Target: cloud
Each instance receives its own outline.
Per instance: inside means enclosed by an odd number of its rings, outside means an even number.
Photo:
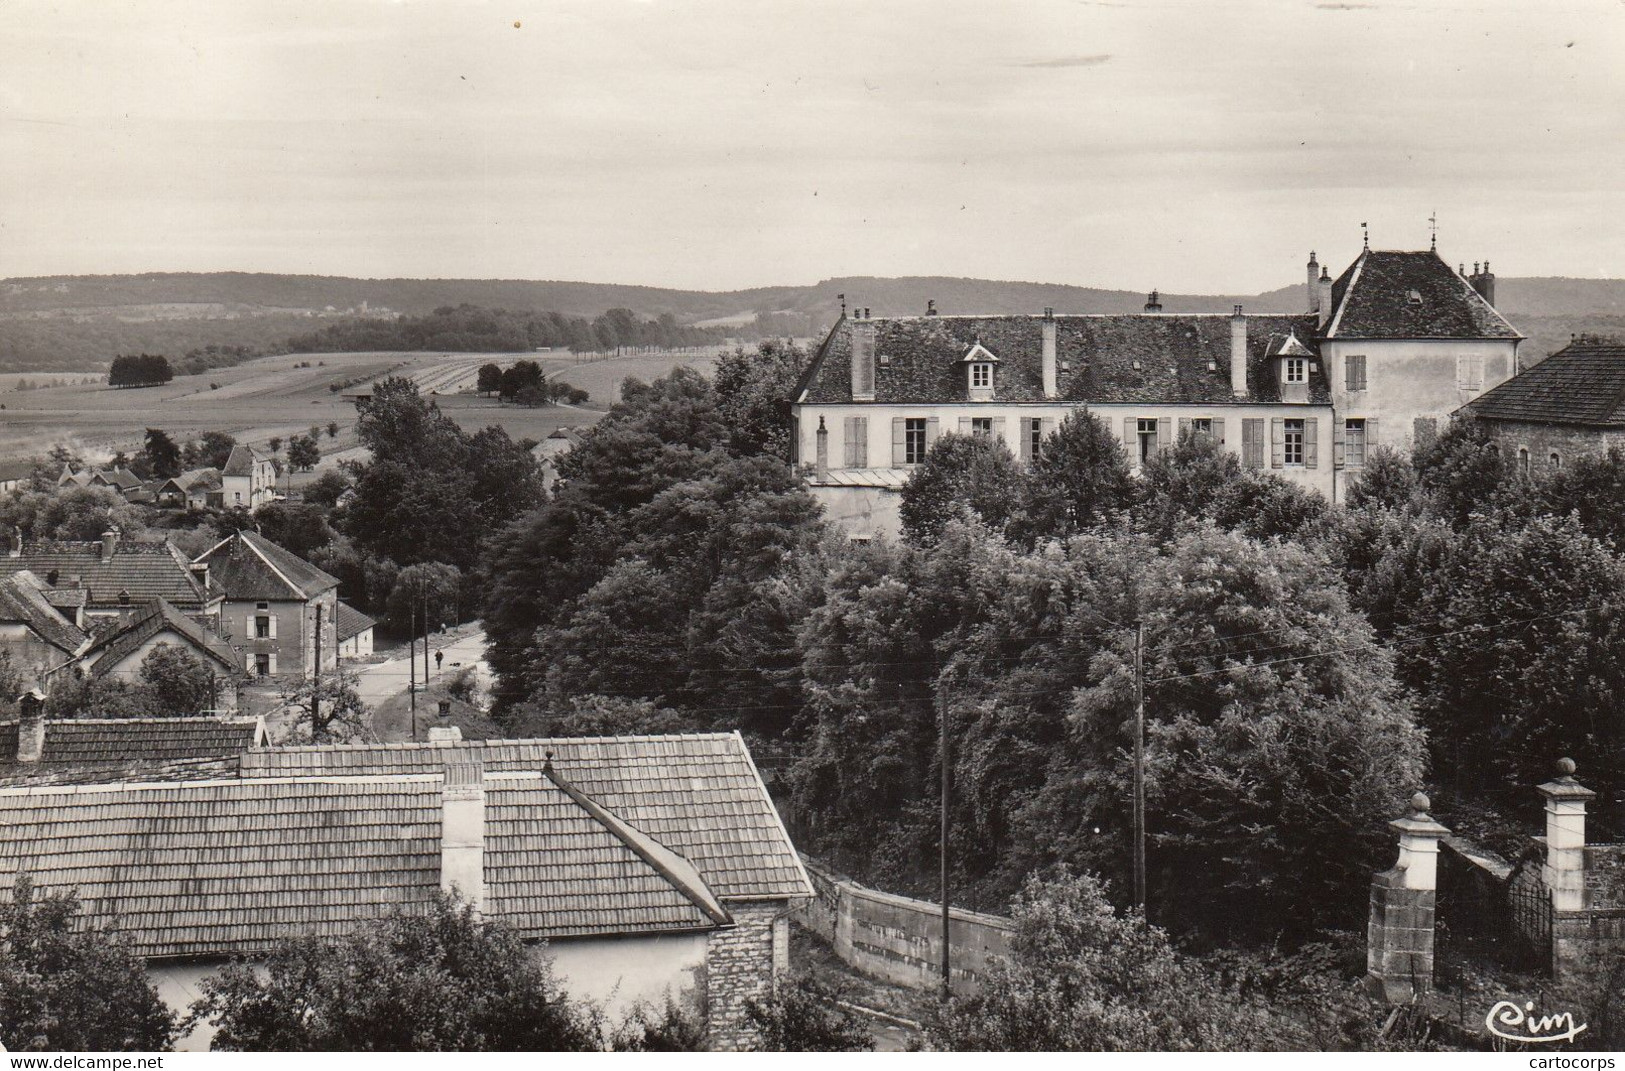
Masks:
[[[1098,66],[1104,64],[1114,58],[1109,54],[1097,54],[1093,55],[1069,56],[1020,63],[1015,66],[1027,68],[1073,68]]]

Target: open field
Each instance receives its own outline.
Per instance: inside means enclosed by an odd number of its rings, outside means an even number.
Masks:
[[[505,427],[514,438],[542,439],[559,427],[592,424],[618,396],[621,382],[629,375],[651,380],[682,364],[709,370],[712,355],[641,355],[580,363],[566,354],[323,353],[267,357],[201,375],[180,377],[161,387],[114,389],[100,383],[0,392],[0,459],[42,456],[55,446],[66,445],[96,464],[121,449],[131,454],[140,448],[146,427],[162,428],[181,443],[207,430],[221,430],[257,447],[335,422],[341,427],[337,439],[321,436],[325,470],[342,457],[359,457],[353,404],[342,397],[389,373],[409,376],[467,431],[493,424]],[[591,393],[589,407],[549,406],[530,409],[472,394],[479,366],[490,361],[505,366],[522,357],[537,359],[549,373]],[[294,488],[312,477],[306,474],[293,478]]]

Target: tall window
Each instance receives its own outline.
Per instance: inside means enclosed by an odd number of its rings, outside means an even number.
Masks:
[[[1345,466],[1351,468],[1362,468],[1366,459],[1367,445],[1366,420],[1362,419],[1350,419],[1345,422]]]
[[[1307,379],[1307,360],[1303,358],[1287,358],[1285,362],[1285,383],[1305,383]]]
[[[1158,448],[1158,421],[1154,418],[1147,419],[1142,418],[1137,421],[1138,458],[1142,464],[1154,455]]]
[[[868,418],[861,416],[845,418],[844,429],[845,468],[852,469],[868,468]]]
[[[270,657],[268,653],[255,654],[255,674],[262,677],[270,674]]]
[[[1349,391],[1363,391],[1367,389],[1367,366],[1366,355],[1351,355],[1344,358],[1345,364],[1345,388]]]
[[[927,420],[923,418],[908,418],[905,423],[905,463],[911,465],[923,463],[927,452]]]
[[[1517,464],[1519,475],[1527,477],[1530,473],[1530,454],[1528,449],[1524,447],[1520,447],[1518,451],[1517,460]]]
[[[1556,451],[1549,454],[1549,466],[1553,469],[1557,469],[1561,467],[1561,460],[1560,456]]]
[[[970,370],[970,384],[973,389],[987,389],[992,387],[993,372],[992,363],[981,362],[972,364]]]
[[[1303,419],[1286,419],[1283,428],[1283,463],[1287,466],[1304,466],[1305,423]]]
[[[1025,423],[1030,459],[1037,459],[1040,455],[1044,435],[1042,418],[1026,418]]]

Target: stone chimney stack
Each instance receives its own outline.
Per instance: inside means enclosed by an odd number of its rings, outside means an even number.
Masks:
[[[1148,296],[1147,300],[1144,307],[1144,313],[1149,314],[1159,314],[1163,311],[1163,307],[1160,301],[1160,296],[1158,290],[1153,290]]]
[[[1311,251],[1310,257],[1306,267],[1306,276],[1307,280],[1306,291],[1309,311],[1318,313],[1320,309],[1320,295],[1318,283],[1320,268],[1315,252]]]
[[[446,765],[443,779],[440,883],[443,891],[455,891],[478,912],[484,912],[486,891],[483,871],[485,830],[485,799],[483,761],[450,762]]]
[[[100,560],[104,562],[111,560],[115,553],[119,534],[116,529],[102,532],[101,543]]]
[[[1329,323],[1334,313],[1333,304],[1333,282],[1327,269],[1323,267],[1318,282],[1319,294],[1317,310],[1319,314],[1319,326],[1324,327]]]
[[[1542,878],[1550,893],[1553,910],[1582,910],[1585,900],[1585,823],[1587,802],[1595,798],[1594,792],[1581,786],[1573,777],[1576,767],[1572,759],[1564,758],[1557,763],[1557,778],[1537,787],[1545,802],[1546,826],[1545,843],[1546,859],[1542,869]]]
[[[1493,306],[1495,302],[1495,277],[1491,271],[1489,261],[1483,261],[1482,271],[1478,271],[1478,265],[1475,261],[1475,272],[1468,280],[1474,289],[1485,301]]]
[[[928,299],[927,309],[925,315],[928,317],[934,317],[938,315],[935,299]]]
[[[1041,323],[1042,357],[1041,367],[1043,392],[1046,399],[1058,398],[1057,326],[1052,307],[1045,307]]]
[[[851,345],[851,393],[855,401],[873,401],[875,396],[875,345],[876,335],[875,324],[866,317],[867,310],[855,310],[856,316],[851,325],[850,333]]]
[[[1247,320],[1242,305],[1236,304],[1231,318],[1230,377],[1233,395],[1238,398],[1248,397],[1247,371],[1248,367],[1247,340]]]
[[[823,482],[827,480],[829,467],[829,435],[824,416],[820,415],[818,427],[816,432],[815,477],[818,481]]]
[[[1432,988],[1438,845],[1450,832],[1427,813],[1431,803],[1423,793],[1413,795],[1407,816],[1388,823],[1399,835],[1399,857],[1394,868],[1373,876],[1368,925],[1368,970],[1366,984],[1373,996],[1390,1004],[1409,1003]]]
[[[44,709],[44,697],[37,689],[25,694],[19,700],[18,741],[16,759],[18,763],[38,763],[42,760],[45,728]]]

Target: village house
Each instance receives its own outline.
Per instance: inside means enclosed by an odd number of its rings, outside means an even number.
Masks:
[[[75,608],[68,608],[67,617],[48,601],[45,584],[28,570],[22,570],[0,579],[0,652],[8,656],[12,668],[21,673],[26,689],[39,688],[53,671],[74,661],[89,646],[90,638],[76,623]]]
[[[43,891],[78,890],[82,925],[115,925],[171,1007],[186,1009],[201,979],[232,958],[263,956],[280,937],[334,937],[394,909],[427,903],[441,890],[454,891],[544,950],[571,996],[605,1002],[612,1013],[705,983],[710,1047],[747,1048],[754,1035],[745,1006],[788,967],[788,912],[813,893],[806,873],[738,734],[463,742],[452,728],[427,743],[262,749],[242,753],[235,773],[122,779],[106,783],[40,783],[0,786],[0,889],[29,872]],[[211,1032],[206,1025],[181,1043],[183,1048],[205,1048]]]
[[[0,785],[61,776],[70,772],[85,774],[124,771],[154,772],[158,765],[183,762],[199,762],[235,758],[267,743],[264,719],[203,716],[118,719],[45,719],[39,702],[24,702],[21,718],[0,723]]]
[[[154,503],[161,508],[186,509],[225,508],[224,477],[219,469],[207,467],[187,471],[163,481],[155,481],[153,487]]]
[[[857,538],[900,530],[900,490],[940,434],[952,432],[998,437],[1025,463],[1065,416],[1084,407],[1112,427],[1134,469],[1187,433],[1208,436],[1248,468],[1267,470],[1338,502],[1378,443],[1405,449],[1468,399],[1514,374],[1520,335],[1495,310],[1488,266],[1470,278],[1451,268],[1435,253],[1366,250],[1335,282],[1310,254],[1303,314],[1166,313],[1154,292],[1140,314],[952,316],[872,317],[866,308],[842,316],[807,369],[792,398],[797,459],[830,516]]]
[[[140,681],[142,662],[157,647],[167,645],[183,650],[209,669],[213,684],[211,710],[232,710],[238,706],[237,685],[244,672],[243,656],[219,637],[160,598],[149,601],[131,619],[96,639],[83,649],[74,663],[74,670],[95,678],[111,677],[133,683]]]
[[[6,556],[0,559],[0,577],[26,570],[44,582],[46,600],[91,632],[111,626],[115,619],[128,619],[154,599],[161,599],[202,623],[212,623],[219,615],[224,593],[211,581],[207,564],[192,565],[172,543],[125,540],[115,531],[107,531],[99,541],[12,541]]]
[[[252,447],[238,443],[232,449],[222,471],[221,503],[226,508],[245,508],[252,511],[274,499],[276,472],[272,460],[260,455]]]
[[[1526,476],[1535,471],[1557,469],[1576,456],[1606,452],[1611,446],[1625,445],[1625,345],[1613,339],[1582,338],[1463,406],[1460,412],[1478,420],[1501,446],[1502,452]]]
[[[340,600],[337,604],[337,657],[341,660],[353,660],[369,658],[373,650],[373,632],[376,621]]]
[[[204,569],[224,596],[218,631],[246,653],[246,668],[256,676],[310,676],[316,666],[315,651],[320,647],[322,669],[334,668],[338,661],[337,579],[254,532],[242,530],[200,555],[193,564]]]
[[[31,480],[34,471],[39,462],[32,459],[0,460],[0,494],[7,494],[25,487]]]

